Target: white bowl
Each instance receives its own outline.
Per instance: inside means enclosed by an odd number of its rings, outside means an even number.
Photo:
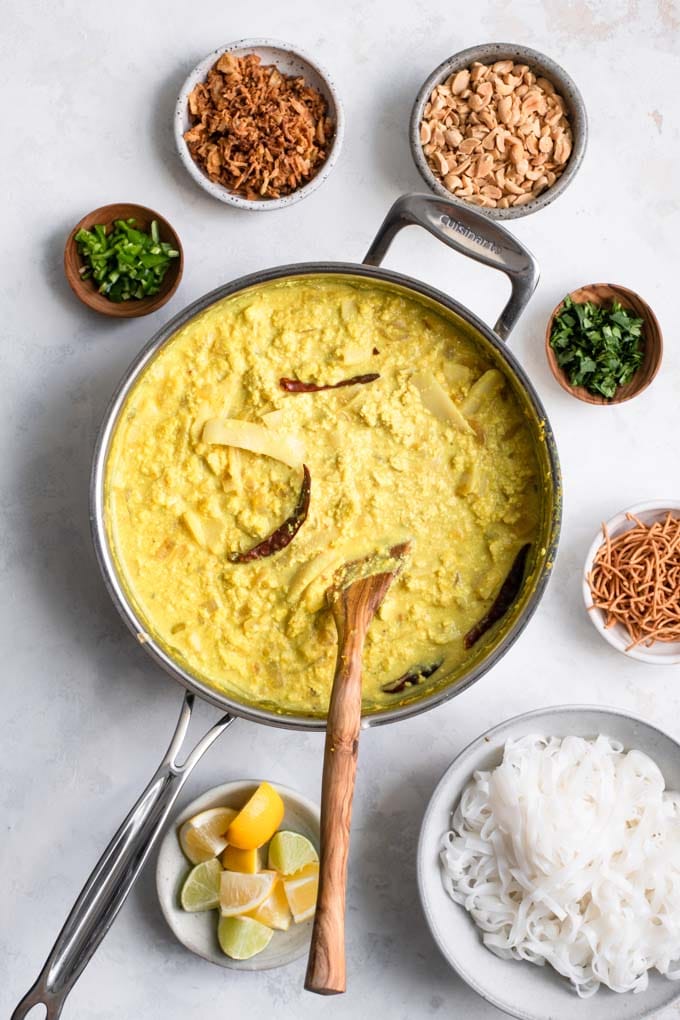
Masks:
[[[680,998],[680,982],[671,981],[656,973],[651,974],[647,991],[637,994],[617,994],[601,988],[593,998],[579,999],[566,980],[548,966],[540,967],[525,961],[501,960],[483,945],[480,933],[469,914],[449,897],[442,882],[439,855],[443,834],[449,830],[452,812],[474,771],[491,769],[501,763],[505,740],[533,733],[594,737],[601,733],[618,740],[627,748],[638,748],[653,758],[661,769],[669,789],[680,789],[680,744],[648,723],[611,709],[588,706],[560,706],[527,713],[506,721],[475,740],[457,756],[436,787],[424,816],[417,853],[418,886],[425,916],[434,938],[447,961],[477,993],[508,1015],[528,1020],[645,1020]]]
[[[217,939],[218,914],[216,910],[192,913],[183,910],[179,899],[182,886],[192,866],[185,857],[180,847],[177,832],[184,821],[201,811],[220,806],[241,808],[255,791],[260,781],[248,780],[228,783],[211,789],[189,804],[171,823],[160,845],[156,870],[156,884],[160,907],[169,926],[177,938],[186,948],[210,962],[226,968],[249,971],[267,970],[286,965],[308,953],[313,920],[292,925],[287,932],[276,931],[267,947],[260,953],[250,959],[241,961],[233,960],[223,953]],[[320,835],[320,820],[318,807],[293,789],[273,783],[284,801],[285,812],[281,827],[300,833],[310,839],[318,851]]]
[[[592,608],[592,599],[587,577],[597,553],[604,540],[601,528],[589,548],[585,563],[582,584],[584,602],[588,616],[595,628],[610,645],[630,658],[653,664],[671,665],[680,663],[680,642],[657,642],[649,647],[640,645],[626,652],[630,638],[625,628],[619,622],[608,628],[605,625],[605,613],[600,609]],[[664,518],[669,511],[680,511],[680,499],[660,499],[636,504],[617,514],[607,522],[607,528],[612,538],[634,526],[634,522],[629,521],[625,518],[627,513],[633,514],[648,525]]]
[[[253,210],[275,210],[291,205],[312,194],[329,176],[339,156],[344,135],[344,111],[337,91],[327,72],[307,55],[283,42],[265,38],[242,39],[218,48],[198,63],[184,82],[177,101],[174,122],[175,142],[182,162],[197,184],[218,200],[242,208]],[[250,53],[259,55],[263,64],[273,64],[284,74],[301,76],[327,100],[330,116],[335,125],[335,134],[327,158],[311,180],[290,194],[277,199],[250,200],[211,180],[193,160],[183,136],[190,126],[188,98],[195,85],[204,80],[209,70],[222,55],[228,52],[240,56]]]

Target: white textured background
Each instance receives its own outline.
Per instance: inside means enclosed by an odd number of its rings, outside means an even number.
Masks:
[[[524,636],[496,669],[462,697],[423,717],[365,734],[362,744],[352,852],[349,903],[349,993],[324,1001],[302,992],[304,962],[268,975],[232,974],[191,957],[168,932],[157,907],[150,865],[68,1003],[64,1015],[92,1020],[200,1020],[246,1014],[253,1020],[387,1015],[393,1020],[440,1016],[486,1020],[500,1015],[461,984],[440,957],[420,916],[413,861],[420,820],[434,783],[459,748],[488,726],[522,710],[568,700],[612,704],[639,714],[680,737],[679,671],[627,662],[598,638],[580,607],[579,566],[599,521],[634,501],[678,493],[678,308],[680,11],[677,1],[402,0],[324,4],[312,0],[235,4],[222,0],[87,3],[28,1],[2,5],[0,69],[3,90],[1,370],[3,666],[0,875],[0,1009],[5,1016],[32,982],[87,872],[163,754],[182,692],[148,661],[118,620],[97,573],[88,532],[87,484],[92,445],[107,399],[128,362],[148,337],[183,305],[227,280],[272,264],[315,259],[359,260],[393,198],[422,185],[409,156],[406,132],[410,104],[422,80],[446,55],[481,41],[514,41],[539,48],[563,64],[583,91],[590,117],[591,141],[583,168],[567,193],[546,210],[510,226],[536,254],[543,272],[539,289],[512,342],[548,407],[561,451],[566,493],[563,538],[552,586]],[[215,202],[196,187],[175,157],[171,132],[173,101],[188,70],[222,42],[267,34],[301,44],[330,69],[345,101],[348,128],[342,157],[329,181],[307,201],[277,213],[242,213]],[[542,349],[546,317],[567,289],[599,279],[619,282],[640,291],[658,313],[668,343],[661,375],[641,398],[620,408],[592,408],[573,401],[551,380]],[[184,280],[169,306],[148,318],[118,324],[80,307],[65,285],[61,263],[63,242],[72,224],[97,205],[120,200],[147,203],[166,215],[179,231],[187,253]],[[238,723],[204,759],[189,782],[183,800],[232,777],[265,775],[317,797],[323,738]],[[505,280],[452,254],[430,238],[408,230],[395,245],[387,264],[441,286],[492,322],[507,292]],[[213,717],[205,705],[197,715],[204,726]]]

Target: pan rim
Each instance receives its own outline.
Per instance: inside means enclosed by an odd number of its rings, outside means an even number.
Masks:
[[[156,332],[129,365],[115,389],[107,407],[95,443],[89,489],[90,528],[97,562],[109,595],[120,616],[150,657],[173,679],[215,707],[247,720],[290,729],[323,731],[326,727],[326,718],[283,713],[242,702],[215,689],[186,670],[147,633],[144,623],[137,615],[119,577],[105,527],[104,494],[105,473],[111,439],[128,394],[152,358],[186,323],[218,301],[251,287],[282,279],[318,275],[350,276],[391,283],[432,300],[455,314],[483,336],[495,349],[522,387],[544,432],[550,483],[553,489],[553,503],[543,568],[523,608],[510,628],[479,662],[460,678],[427,695],[402,705],[362,715],[362,728],[388,724],[419,714],[448,701],[473,685],[501,659],[519,637],[536,610],[550,578],[560,535],[562,511],[560,466],[552,428],[538,393],[511,349],[476,315],[455,299],[429,284],[398,272],[356,263],[323,261],[288,264],[257,271],[221,285],[190,303]]]

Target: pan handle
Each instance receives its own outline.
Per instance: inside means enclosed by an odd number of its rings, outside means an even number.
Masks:
[[[116,833],[89,877],[59,935],[36,982],[13,1012],[11,1020],[23,1020],[36,1005],[46,1007],[45,1020],[56,1020],[60,1015],[66,998],[116,917],[140,871],[181,789],[194,766],[209,747],[235,719],[226,714],[206,733],[181,764],[177,761],[190,721],[195,695],[186,693],[177,726],[167,751],[154,776]]]
[[[399,198],[388,212],[363,262],[367,265],[380,266],[396,234],[405,226],[417,224],[458,252],[507,275],[511,284],[511,296],[493,328],[500,339],[507,340],[522,314],[538,283],[539,271],[533,255],[507,230],[474,209],[428,194],[408,194]]]

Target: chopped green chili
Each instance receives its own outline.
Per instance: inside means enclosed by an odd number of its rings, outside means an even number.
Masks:
[[[138,299],[157,294],[172,259],[179,257],[179,252],[171,244],[161,241],[157,220],[152,220],[149,233],[135,228],[135,218],[116,220],[108,231],[104,225],[98,224],[90,230],[80,229],[74,237],[84,264],[80,271],[81,279],[92,278],[98,285],[98,291],[114,302]]]

